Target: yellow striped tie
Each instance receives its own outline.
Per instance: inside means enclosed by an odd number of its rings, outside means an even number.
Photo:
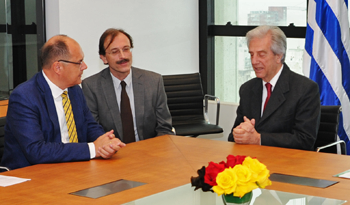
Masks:
[[[68,130],[69,138],[70,143],[77,143],[78,141],[77,135],[75,122],[70,101],[67,95],[67,91],[64,91],[61,96],[62,96],[62,102],[65,114],[67,125]]]

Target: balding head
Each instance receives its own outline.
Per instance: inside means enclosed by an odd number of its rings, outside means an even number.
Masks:
[[[52,64],[56,61],[60,59],[69,59],[71,55],[69,47],[69,45],[76,44],[78,44],[75,40],[65,35],[58,35],[49,39],[44,45],[41,50],[41,57],[42,67],[43,69],[48,68],[50,68]]]
[[[84,61],[84,54],[80,46],[76,41],[69,37],[65,35],[58,35],[53,37],[46,42],[42,48],[41,52],[42,64],[43,71],[50,81],[63,90],[81,83],[81,77],[85,69],[87,69],[87,66]]]

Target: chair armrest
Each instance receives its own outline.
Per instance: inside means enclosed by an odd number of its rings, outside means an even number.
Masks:
[[[209,98],[211,100],[215,100],[217,105],[216,112],[217,110],[216,115],[216,125],[220,124],[219,123],[220,104],[220,99],[217,97],[212,95],[206,94],[205,93],[204,97],[205,104],[204,109],[205,107],[204,111],[204,115],[205,119],[209,125],[210,123],[208,115],[208,102]]]
[[[176,131],[175,127],[172,127],[172,131],[174,134],[175,135],[176,135]]]
[[[0,171],[2,169],[7,171],[11,171],[6,167],[0,166]]]
[[[323,149],[340,144],[341,148],[341,154],[346,155],[347,155],[346,145],[345,141],[341,140],[334,142],[324,146],[319,147],[318,146],[316,151],[318,152]]]

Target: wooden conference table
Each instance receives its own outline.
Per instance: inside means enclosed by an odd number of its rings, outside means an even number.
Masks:
[[[7,112],[8,106],[8,100],[0,100],[0,117],[5,117]]]
[[[228,154],[256,157],[267,166],[271,173],[280,173],[336,181],[340,182],[325,189],[278,182],[274,182],[268,189],[345,200],[350,204],[350,180],[331,176],[350,169],[350,157],[339,155],[264,146],[250,145],[240,145],[229,142],[174,136],[163,136],[129,144],[109,160],[97,159],[91,161],[36,165],[7,172],[0,174],[32,179],[29,181],[7,187],[0,187],[0,204],[30,204],[34,203],[47,204],[120,204],[131,201],[189,183],[191,176],[197,176],[196,171],[204,165],[207,166],[209,161],[219,162],[225,160]],[[68,194],[77,191],[115,181],[120,179],[124,179],[148,183],[145,185],[95,199]]]

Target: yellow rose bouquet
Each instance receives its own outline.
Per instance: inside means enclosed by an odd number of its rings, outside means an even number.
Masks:
[[[271,185],[271,181],[269,179],[269,171],[266,166],[254,158],[244,156],[236,155],[238,156],[229,155],[226,162],[223,161],[219,163],[209,162],[209,165],[207,167],[203,167],[197,171],[199,177],[191,177],[191,182],[192,186],[195,186],[195,190],[200,188],[204,191],[211,191],[217,193],[219,196],[223,194],[226,195],[232,195],[236,197],[242,197],[253,190],[257,188],[264,188],[269,185]]]

